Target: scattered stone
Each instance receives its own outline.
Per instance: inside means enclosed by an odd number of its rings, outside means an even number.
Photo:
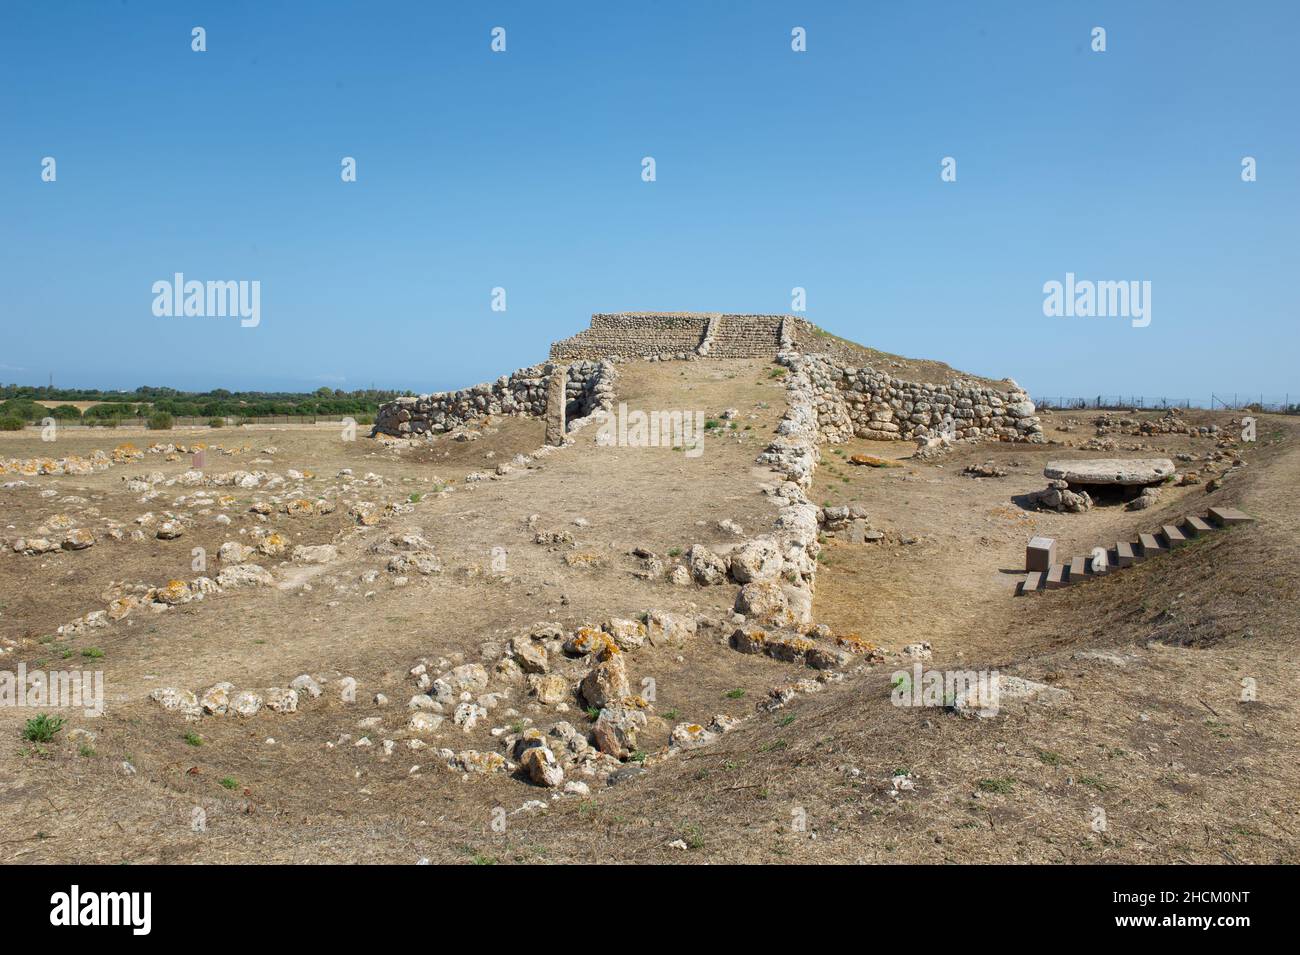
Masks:
[[[549,668],[547,651],[543,645],[527,635],[522,635],[512,638],[510,646],[514,658],[524,673],[541,674],[547,673]]]
[[[970,465],[963,469],[962,474],[969,477],[976,478],[998,478],[1007,476],[1008,471],[991,461],[987,461],[982,463]]]
[[[294,547],[292,554],[292,560],[297,563],[318,564],[326,564],[334,562],[337,558],[337,548],[329,543],[319,545],[299,545]]]
[[[560,787],[564,781],[564,773],[551,750],[543,744],[526,749],[520,759],[521,764],[531,780],[536,784],[552,788]]]
[[[302,674],[295,678],[290,683],[290,687],[301,695],[305,695],[313,699],[319,698],[323,692],[321,686],[308,674]]]
[[[615,654],[597,664],[581,681],[579,691],[588,706],[601,707],[630,695],[630,687],[623,655]]]
[[[692,546],[686,555],[691,575],[696,582],[704,586],[720,584],[726,581],[728,570],[728,565],[726,561],[703,545],[697,543]]]
[[[646,728],[647,720],[645,712],[639,707],[623,703],[614,703],[602,708],[595,724],[593,733],[597,749],[601,752],[618,759],[627,759],[637,748],[638,734]]]

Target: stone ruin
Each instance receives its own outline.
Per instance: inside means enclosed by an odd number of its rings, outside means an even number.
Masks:
[[[607,361],[582,361],[571,364],[548,363],[525,368],[491,382],[452,392],[441,392],[418,396],[405,396],[380,406],[372,432],[404,437],[446,432],[486,416],[517,416],[548,418],[548,394],[551,407],[549,418],[559,417],[560,423],[586,419],[597,410],[608,410],[612,403],[614,370]],[[558,403],[559,385],[551,386],[551,380],[563,379],[563,404]]]
[[[840,443],[854,436],[880,440],[952,441],[970,439],[1043,442],[1042,429],[1030,397],[1008,378],[1004,389],[959,376],[942,385],[909,381],[869,368],[850,367],[829,355],[799,351],[800,339],[815,345],[814,326],[794,316],[674,312],[594,313],[588,329],[551,345],[549,363],[531,366],[494,381],[458,391],[403,397],[380,407],[373,433],[406,436],[445,432],[487,415],[522,415],[548,421],[548,443],[558,443],[574,423],[611,407],[616,363],[637,360],[651,361],[758,358],[780,362],[807,379],[812,390],[816,430],[821,441]],[[548,413],[547,381],[562,373],[566,380],[563,415],[556,400]]]
[[[1129,459],[1105,458],[1067,461],[1049,461],[1042,472],[1050,480],[1046,489],[1033,492],[1028,496],[1029,503],[1045,509],[1074,513],[1086,511],[1097,503],[1122,503],[1130,510],[1145,509],[1157,501],[1160,486],[1174,477],[1177,468],[1169,458]]]
[[[551,359],[686,360],[700,357],[723,358],[775,358],[782,348],[793,344],[795,319],[789,316],[700,313],[625,313],[593,314],[589,328],[572,337],[552,344],[550,351]]]

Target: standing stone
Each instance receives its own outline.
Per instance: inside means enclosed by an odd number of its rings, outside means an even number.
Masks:
[[[1040,536],[1036,536],[1029,541],[1026,550],[1026,571],[1048,571],[1056,562],[1056,539]]]
[[[562,446],[564,439],[566,426],[565,417],[567,382],[567,369],[563,366],[556,366],[550,376],[547,386],[547,403],[545,441],[548,446]]]

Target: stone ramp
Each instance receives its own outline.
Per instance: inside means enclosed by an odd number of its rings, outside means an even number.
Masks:
[[[781,330],[783,317],[778,315],[735,315],[730,314],[720,316],[708,350],[709,357],[722,358],[775,358],[781,347]]]

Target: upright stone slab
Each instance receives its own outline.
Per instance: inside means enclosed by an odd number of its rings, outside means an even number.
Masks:
[[[1055,539],[1039,536],[1031,539],[1026,547],[1026,571],[1048,571],[1056,561]]]
[[[545,440],[547,445],[554,446],[563,445],[566,430],[567,366],[557,364],[552,370],[547,386],[547,403]]]

